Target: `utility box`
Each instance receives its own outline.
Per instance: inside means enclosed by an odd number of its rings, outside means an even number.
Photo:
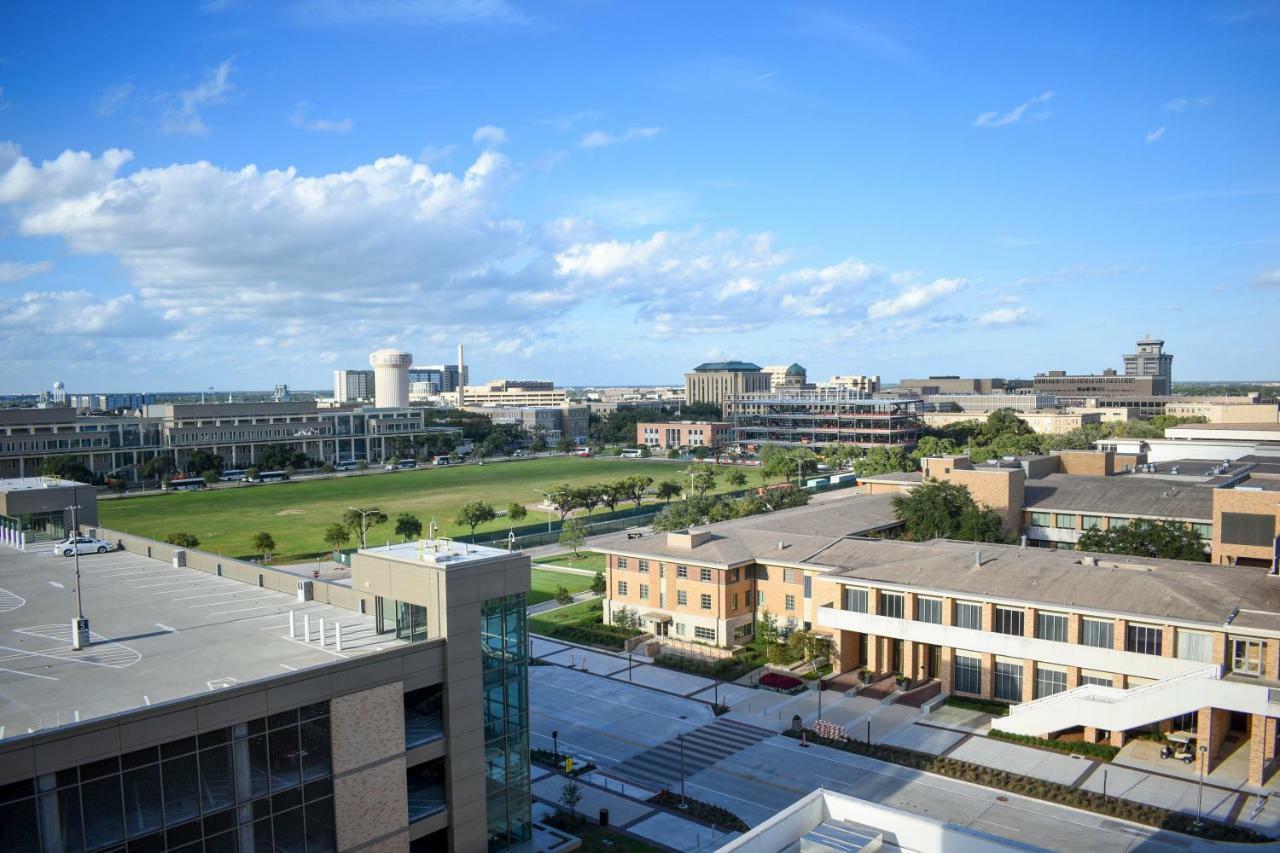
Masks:
[[[309,580],[299,580],[297,583],[297,600],[301,602],[313,601],[314,593],[313,581]]]
[[[183,549],[178,549],[173,552],[172,559],[172,565],[176,568],[183,568],[187,566],[187,552]]]

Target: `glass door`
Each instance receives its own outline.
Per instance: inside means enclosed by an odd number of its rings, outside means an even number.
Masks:
[[[1259,677],[1262,673],[1262,641],[1245,639],[1232,639],[1232,671],[1239,673]]]

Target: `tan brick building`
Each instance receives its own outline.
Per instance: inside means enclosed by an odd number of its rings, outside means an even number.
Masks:
[[[715,447],[728,440],[731,435],[731,424],[724,422],[688,421],[668,422],[636,423],[636,444],[662,450],[703,447]]]

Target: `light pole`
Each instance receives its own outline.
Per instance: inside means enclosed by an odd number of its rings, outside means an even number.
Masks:
[[[680,801],[679,808],[683,809],[687,808],[687,804],[685,800],[685,780],[684,763],[683,740],[683,734],[678,735],[679,753],[680,791]]]
[[[360,547],[365,549],[366,543],[367,528],[365,522],[366,516],[373,514],[380,511],[376,507],[369,510],[365,510],[354,507],[349,507],[350,510],[359,514],[361,518],[359,533]]]
[[[558,492],[547,492],[543,490],[536,489],[534,490],[544,495],[548,509],[547,533],[550,534],[552,531],[552,520],[554,509],[552,502],[553,497],[561,496],[564,493]]]
[[[1201,744],[1199,748],[1200,757],[1198,794],[1197,801],[1197,817],[1194,825],[1197,830],[1203,829],[1202,807],[1204,769],[1207,762],[1207,756],[1208,746]]]
[[[553,746],[553,750],[555,758],[555,762],[559,764],[558,743],[558,730],[552,730]]]
[[[632,682],[633,653],[628,651],[628,679],[629,683]]]
[[[69,508],[72,513],[72,522],[71,545],[74,561],[76,605],[76,615],[71,627],[71,645],[73,650],[79,651],[91,643],[88,619],[84,616],[82,603],[81,584],[81,576],[79,564],[79,542],[78,513],[79,505],[73,505]]]

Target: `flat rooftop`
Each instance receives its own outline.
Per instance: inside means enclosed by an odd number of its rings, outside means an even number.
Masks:
[[[72,488],[83,484],[70,480],[65,480],[55,477],[23,477],[19,478],[0,478],[0,493],[11,493],[23,491],[40,490],[63,488]]]
[[[1238,608],[1233,625],[1280,632],[1280,576],[1271,576],[1265,568],[1213,565],[1206,563],[944,540],[915,543],[891,540],[842,540],[805,562],[830,569],[833,576],[853,582],[878,582],[956,594],[989,597],[1044,606],[1093,610],[1159,620],[1187,621],[1221,628]]]
[[[125,552],[81,556],[83,608],[91,623],[93,644],[79,653],[70,649],[70,624],[75,612],[73,560],[53,555],[49,546],[25,553],[0,545],[0,739],[215,691],[224,687],[266,679],[404,645],[392,636],[375,634],[373,618],[315,601],[297,602],[297,597]],[[325,618],[328,641],[324,647],[302,641],[302,615],[310,616],[314,637],[317,619]],[[335,652],[331,633],[340,621],[343,634],[343,652]],[[295,612],[298,637],[289,639],[289,611]]]
[[[1052,474],[1045,477],[1028,481],[1025,486],[1024,507],[1032,511],[1070,511],[1102,515],[1110,514],[1169,518],[1208,523],[1212,520],[1213,489],[1204,486],[1179,484],[1156,479],[1127,476],[1091,476]]]
[[[518,552],[493,547],[459,542],[449,539],[411,541],[361,549],[359,553],[415,564],[421,564],[438,568],[448,568],[508,556]]]

